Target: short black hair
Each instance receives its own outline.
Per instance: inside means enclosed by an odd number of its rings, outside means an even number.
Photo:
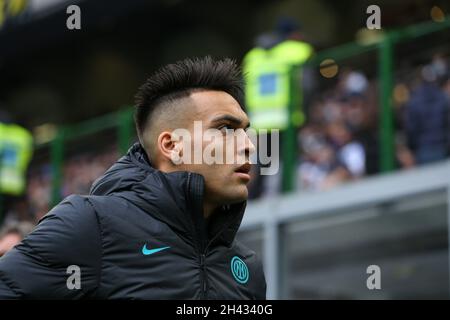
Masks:
[[[208,56],[200,58],[188,58],[165,66],[161,68],[148,78],[144,84],[139,89],[135,97],[135,121],[136,127],[139,137],[142,143],[142,135],[149,117],[155,108],[162,103],[189,96],[192,92],[200,90],[214,90],[223,91],[231,95],[240,105],[243,110],[245,110],[244,103],[243,79],[241,70],[234,60],[227,58],[220,60],[216,60]]]

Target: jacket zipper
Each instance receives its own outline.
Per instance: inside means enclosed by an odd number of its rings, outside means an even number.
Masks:
[[[203,207],[203,203],[201,203],[199,208],[195,208],[193,209],[201,210],[202,214],[200,218],[199,229],[199,254],[201,278],[201,299],[207,299],[208,293],[208,283],[206,267],[206,256],[209,246],[219,237],[220,233],[216,234],[208,243],[206,232],[206,227],[203,223],[204,220],[201,220],[203,217],[203,213],[202,209]],[[188,172],[187,187],[190,192],[191,172]],[[222,231],[228,228],[234,221],[230,221],[223,229],[222,227]],[[193,190],[198,194],[199,190]],[[197,185],[194,185],[194,188],[197,188]]]
[[[205,232],[205,226],[197,224],[199,227],[199,254],[200,265],[201,291],[201,299],[203,300],[207,299],[207,282],[206,261],[206,252],[208,245],[206,244],[207,240]],[[188,179],[187,183],[188,189],[190,192],[191,172],[188,172]],[[202,203],[200,208],[203,208],[203,204]],[[198,189],[193,191],[198,192]],[[198,208],[194,208],[194,209],[200,209]],[[196,188],[196,185],[193,186]]]
[[[207,282],[206,265],[205,261],[206,259],[206,255],[201,253],[200,258],[201,271],[202,277],[201,275],[202,281],[201,280],[202,292],[202,296],[201,294],[202,299],[206,299],[207,297]]]

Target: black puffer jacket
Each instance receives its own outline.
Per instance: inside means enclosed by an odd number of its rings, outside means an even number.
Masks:
[[[207,224],[202,215],[202,202],[204,183],[202,175],[186,172],[163,173],[151,167],[140,145],[136,144],[94,184],[89,196],[70,196],[48,213],[40,222],[34,231],[17,246],[0,259],[0,298],[62,299],[83,298],[108,299],[265,299],[266,285],[261,263],[254,253],[236,240],[235,236],[244,214],[245,203],[223,207]],[[80,274],[80,288],[74,287],[76,274]],[[69,268],[73,264],[80,268],[78,273]]]

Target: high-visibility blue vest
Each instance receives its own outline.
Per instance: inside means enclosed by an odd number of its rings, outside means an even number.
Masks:
[[[286,129],[288,125],[288,108],[290,96],[290,70],[294,66],[303,64],[312,54],[313,50],[312,46],[307,43],[293,40],[286,40],[268,50],[258,47],[249,51],[244,58],[243,63],[243,69],[245,80],[245,91],[246,103],[252,127],[256,129]]]
[[[20,195],[24,192],[26,184],[26,171],[32,155],[33,149],[33,139],[31,133],[23,127],[15,124],[8,124],[0,123],[0,194]]]

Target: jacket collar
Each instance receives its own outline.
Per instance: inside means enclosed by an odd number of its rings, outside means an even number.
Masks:
[[[125,156],[121,158],[101,177],[94,182],[90,194],[95,195],[115,195],[123,198],[169,226],[186,241],[196,245],[200,251],[204,251],[206,247],[221,243],[227,246],[231,246],[242,221],[246,205],[245,201],[237,204],[220,207],[207,221],[203,218],[204,179],[202,175],[191,172],[181,171],[169,173],[162,172],[152,167],[141,145],[137,142],[129,150]]]

